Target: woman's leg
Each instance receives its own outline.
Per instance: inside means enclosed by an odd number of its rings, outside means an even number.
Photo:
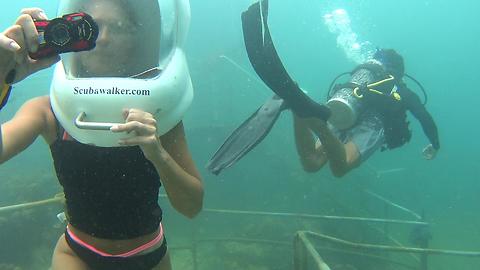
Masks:
[[[90,270],[87,266],[73,251],[66,242],[64,234],[59,238],[59,239],[55,248],[52,260],[52,270],[63,270],[67,269],[72,270]],[[168,269],[170,268],[165,268]]]
[[[169,254],[168,249],[165,255],[158,265],[153,268],[152,270],[171,270],[172,268]]]

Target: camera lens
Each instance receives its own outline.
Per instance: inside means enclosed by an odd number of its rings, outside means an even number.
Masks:
[[[68,27],[66,25],[62,24],[57,24],[52,27],[51,32],[51,42],[58,46],[62,46],[68,43],[71,39]]]

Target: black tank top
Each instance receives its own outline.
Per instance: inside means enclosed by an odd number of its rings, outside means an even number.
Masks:
[[[64,130],[60,129],[56,140],[50,147],[57,176],[64,190],[69,221],[72,225],[86,233],[96,237],[110,239],[129,239],[152,233],[157,229],[162,218],[162,211],[158,204],[158,194],[161,183],[154,167],[144,156],[139,147],[114,147],[110,148],[93,146],[79,143],[73,140],[66,140]]]

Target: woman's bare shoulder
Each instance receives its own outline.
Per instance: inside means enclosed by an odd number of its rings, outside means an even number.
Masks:
[[[39,96],[31,99],[25,102],[18,112],[17,116],[30,118],[31,119],[38,119],[35,121],[41,122],[44,124],[42,135],[49,141],[55,136],[56,132],[56,122],[54,114],[51,108],[50,100],[49,96]]]
[[[35,111],[50,110],[50,101],[49,96],[39,96],[26,101],[22,106],[20,109],[20,111],[24,109],[33,110]]]

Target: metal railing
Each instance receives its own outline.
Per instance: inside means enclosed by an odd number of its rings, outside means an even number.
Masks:
[[[406,269],[414,269],[412,270],[422,269],[425,265],[421,262],[417,265],[411,265],[390,259],[388,256],[381,256],[372,254],[368,252],[410,253],[424,255],[445,255],[454,256],[473,257],[480,258],[480,252],[470,251],[445,250],[441,249],[430,249],[406,247],[392,246],[371,244],[355,243],[348,241],[323,234],[307,231],[300,231],[296,233],[294,240],[294,270],[331,270],[328,264],[328,260],[320,256],[319,250],[331,253],[343,254],[352,256],[363,257],[372,261],[380,261],[386,265],[392,265]],[[312,240],[318,240],[324,244],[319,245],[314,245]],[[336,248],[332,247],[332,244],[338,247]]]
[[[186,245],[171,246],[171,250],[188,250],[193,256],[193,269],[198,270],[200,257],[198,255],[201,244],[210,243],[232,242],[252,244],[274,247],[282,246],[292,250],[293,254],[293,264],[294,270],[330,270],[330,257],[334,254],[358,258],[390,266],[401,267],[402,269],[427,270],[426,257],[434,255],[440,255],[470,257],[480,258],[480,252],[421,248],[405,247],[395,240],[396,246],[359,243],[352,242],[324,234],[308,231],[297,231],[292,242],[240,237],[198,237],[197,226],[194,226],[194,236],[191,242]],[[376,218],[356,217],[294,213],[238,210],[216,209],[205,208],[202,213],[207,214],[240,216],[244,215],[281,218],[312,219],[320,221],[360,222],[370,224],[413,226],[428,226],[427,222],[405,220]],[[58,194],[53,198],[36,202],[0,207],[0,215],[12,212],[50,204],[58,204],[63,203],[63,194]],[[420,260],[416,256],[413,264],[408,264],[402,261],[397,261],[390,258],[389,254],[413,254],[418,255],[425,260]],[[388,204],[405,211],[405,209],[391,202]],[[386,202],[390,201],[370,194]]]

